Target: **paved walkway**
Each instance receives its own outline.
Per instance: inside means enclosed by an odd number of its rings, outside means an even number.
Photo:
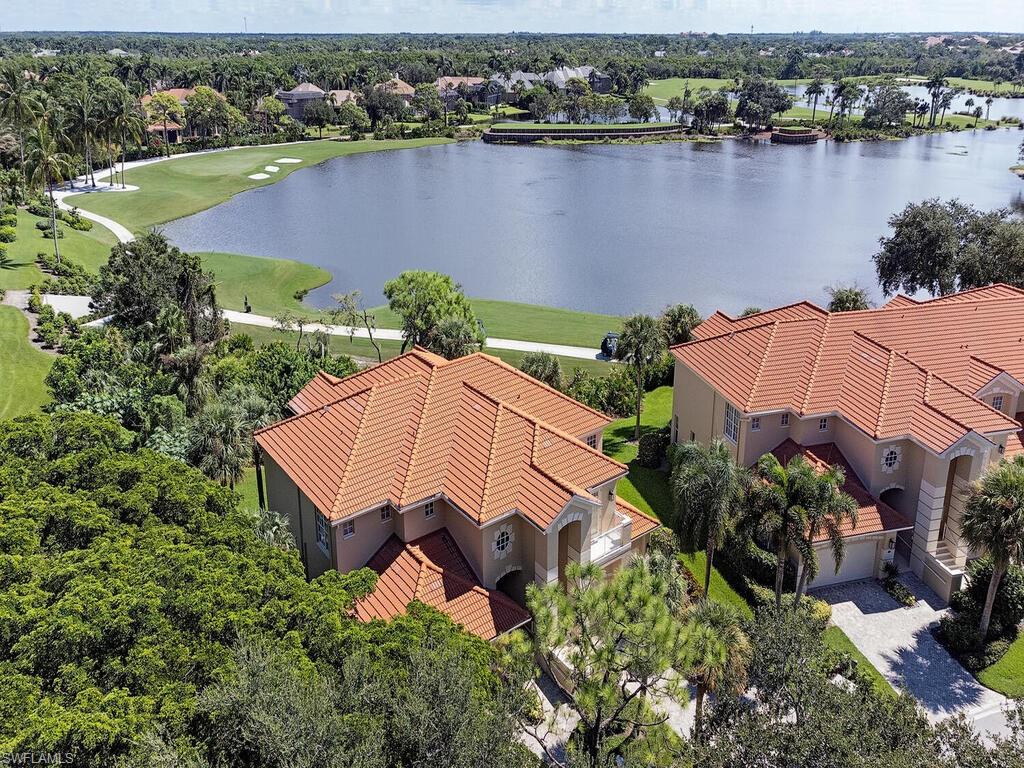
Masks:
[[[1006,733],[1007,727],[1002,708],[1009,703],[1007,698],[983,686],[932,637],[930,629],[937,624],[946,608],[937,595],[912,574],[902,574],[900,579],[919,599],[913,607],[904,607],[895,602],[874,579],[821,588],[813,594],[832,605],[832,621],[845,632],[854,644],[895,688],[908,690],[920,703],[930,720],[937,722],[962,712],[982,732]]]

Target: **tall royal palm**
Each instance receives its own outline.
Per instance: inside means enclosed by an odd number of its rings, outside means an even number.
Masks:
[[[1011,463],[1004,461],[990,469],[972,490],[965,508],[962,529],[962,537],[973,548],[986,551],[992,560],[993,568],[979,625],[979,635],[983,640],[987,634],[995,598],[1001,581],[1012,562],[1020,562],[1024,554],[1024,457],[1017,456]]]
[[[938,114],[939,104],[943,91],[947,84],[945,77],[941,72],[934,72],[924,84],[930,96],[929,121],[929,127],[934,127],[937,114]]]
[[[813,124],[815,117],[817,104],[820,96],[822,96],[825,92],[823,82],[816,77],[807,87],[805,94],[809,99],[813,99],[812,104],[812,116],[811,120]]]
[[[130,93],[124,92],[115,102],[112,109],[112,124],[114,133],[119,139],[121,154],[121,186],[125,189],[125,164],[128,141],[141,142],[146,129],[146,123],[136,101]]]
[[[842,526],[847,520],[856,526],[858,509],[855,499],[841,490],[845,480],[845,472],[840,466],[832,466],[817,474],[809,489],[809,497],[804,506],[807,520],[805,540],[799,549],[801,553],[801,568],[793,604],[798,605],[805,588],[819,573],[818,558],[813,546],[820,534],[824,534],[830,543],[837,574],[844,557],[844,541],[842,533]]]
[[[33,186],[46,188],[50,200],[51,224],[55,258],[60,264],[59,240],[57,228],[56,205],[53,188],[67,179],[73,172],[73,162],[71,156],[62,149],[67,143],[67,136],[63,134],[61,126],[44,118],[29,134],[26,143],[26,160],[27,178]]]
[[[755,465],[753,472],[754,477],[748,497],[749,524],[751,528],[769,537],[777,558],[775,592],[777,608],[781,608],[786,561],[791,545],[795,546],[803,558],[812,556],[805,544],[808,516],[806,507],[811,500],[816,471],[802,456],[794,456],[784,467],[773,454],[768,453],[762,456]]]
[[[752,647],[743,627],[743,618],[734,607],[711,600],[704,600],[693,607],[688,614],[692,658],[689,679],[696,689],[693,737],[695,741],[701,741],[703,729],[703,710],[706,694],[721,691],[727,686],[737,694],[746,689],[747,671],[752,655]]]
[[[717,439],[707,446],[694,442],[685,443],[676,448],[672,457],[673,466],[670,484],[676,512],[676,529],[682,541],[692,547],[703,547],[706,557],[703,594],[707,595],[715,552],[723,546],[728,532],[736,520],[749,480],[749,474],[734,461],[730,450],[724,441]]]
[[[17,67],[8,66],[0,70],[0,117],[7,121],[18,132],[21,168],[22,172],[25,176],[26,148],[26,135],[35,123],[41,110],[41,106],[34,92],[32,81]]]
[[[656,319],[648,315],[633,315],[624,322],[620,336],[616,353],[618,357],[629,364],[634,370],[637,385],[636,404],[635,439],[639,441],[641,430],[641,413],[645,371],[658,360],[664,352],[664,340],[661,329]]]
[[[96,141],[102,106],[88,83],[82,83],[75,90],[66,103],[65,111],[68,129],[71,135],[77,138],[77,147],[82,153],[86,167],[86,174],[92,186],[96,185],[93,164],[93,152]]]

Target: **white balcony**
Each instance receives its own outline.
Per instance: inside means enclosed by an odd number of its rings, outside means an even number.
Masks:
[[[591,539],[590,556],[591,562],[600,563],[615,556],[620,556],[631,546],[631,530],[632,524],[630,519],[616,512],[615,517],[615,526],[596,535]]]

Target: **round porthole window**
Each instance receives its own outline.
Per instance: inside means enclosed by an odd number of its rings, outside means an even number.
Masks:
[[[899,446],[894,446],[885,449],[882,454],[881,464],[884,472],[891,473],[895,471],[899,465],[901,457],[901,451]]]
[[[511,526],[507,525],[502,525],[496,530],[492,544],[492,550],[493,554],[496,559],[502,559],[509,553],[514,537],[514,533]]]

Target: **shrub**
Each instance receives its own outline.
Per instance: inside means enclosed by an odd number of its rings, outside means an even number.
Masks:
[[[7,253],[7,246],[3,244],[0,244],[0,264],[6,262],[8,258]]]
[[[0,226],[7,227],[17,227],[17,218],[16,214],[5,214],[0,215]]]
[[[43,237],[46,239],[54,239],[54,230],[47,230],[43,232]],[[55,229],[57,239],[63,239],[65,236],[65,231],[60,228]]]
[[[3,205],[0,209],[0,214],[5,215],[11,215],[16,216],[17,212],[17,208],[13,203],[8,203]]]
[[[1024,569],[1012,565],[1003,577],[994,601],[992,615],[992,623],[1008,628],[1017,627],[1024,619]],[[992,572],[992,563],[990,558],[984,557],[969,563],[967,567],[968,587],[953,594],[950,602],[952,607],[960,613],[974,613],[979,616],[985,599]]]
[[[10,226],[0,226],[0,243],[10,243],[15,241],[17,236],[16,229]]]
[[[936,635],[938,640],[953,653],[958,655],[965,652],[977,650],[979,645],[978,632],[978,614],[971,612],[959,612],[954,614],[947,614],[940,620]]]
[[[674,358],[671,353],[666,351],[659,360],[645,370],[645,378],[644,383],[645,391],[650,391],[664,385],[671,385],[673,380],[674,366]]]
[[[35,223],[35,228],[40,231],[45,232],[51,229],[53,225],[49,218],[44,220],[40,220]]]
[[[641,466],[654,469],[660,467],[664,462],[670,438],[667,428],[652,432],[648,432],[641,435],[638,445],[638,451],[637,460]]]
[[[961,663],[970,671],[976,673],[998,662],[1007,652],[1010,646],[1010,641],[1006,639],[997,639],[988,643],[979,649],[966,652],[958,656]]]

